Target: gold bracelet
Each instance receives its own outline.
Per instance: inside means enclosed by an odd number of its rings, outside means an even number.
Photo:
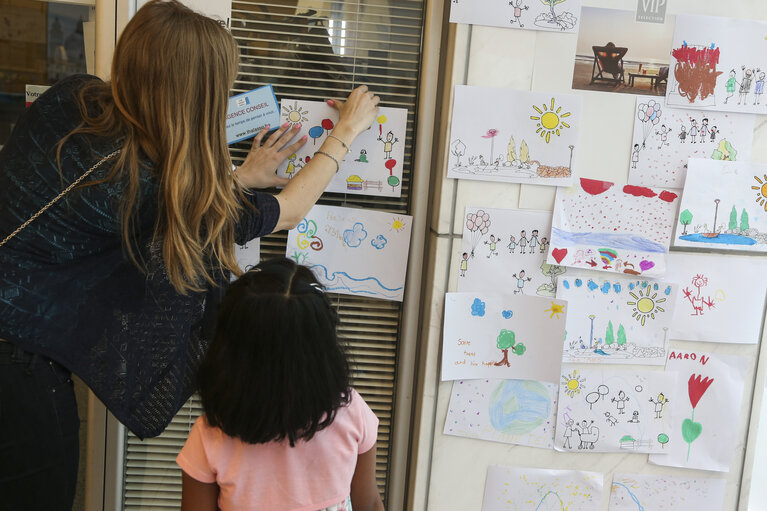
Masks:
[[[320,154],[330,158],[331,159],[335,162],[337,167],[336,170],[337,174],[340,168],[340,164],[337,158],[326,152],[319,150],[314,153],[314,155]]]
[[[338,141],[342,144],[348,154],[350,152],[350,148],[349,147],[343,140],[336,136],[331,133],[327,135],[329,136],[327,137],[332,138]]]

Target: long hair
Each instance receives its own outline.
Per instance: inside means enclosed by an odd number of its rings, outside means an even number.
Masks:
[[[205,282],[215,283],[214,272],[230,271],[240,274],[234,255],[234,225],[241,206],[242,191],[231,173],[231,161],[225,135],[225,121],[229,91],[235,80],[238,67],[238,47],[232,35],[215,20],[196,13],[175,0],[152,0],[140,9],[127,25],[117,44],[111,68],[111,82],[92,81],[79,92],[79,102],[83,123],[63,138],[56,149],[60,165],[61,146],[74,134],[87,134],[120,139],[122,150],[112,170],[102,181],[93,181],[91,185],[118,178],[125,182],[119,209],[123,246],[129,258],[141,268],[137,247],[137,209],[140,191],[141,158],[149,158],[159,184],[158,214],[154,228],[154,241],[162,241],[162,255],[170,281],[180,294],[201,291]]]
[[[338,408],[348,403],[350,399],[348,362],[336,336],[337,314],[310,269],[284,258],[263,262],[231,284],[220,306],[215,336],[199,370],[200,395],[208,423],[229,435],[250,443],[263,443],[287,439],[292,447],[298,439],[309,440],[317,432],[331,424]]]

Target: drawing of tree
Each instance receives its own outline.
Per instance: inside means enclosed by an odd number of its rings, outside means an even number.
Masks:
[[[611,321],[608,321],[608,325],[607,330],[605,336],[605,344],[608,346],[612,345],[615,340],[614,335],[613,329],[613,325]]]
[[[536,17],[535,21],[536,25],[541,26],[552,25],[552,24],[556,25],[563,30],[573,28],[577,22],[577,18],[570,12],[565,12],[559,15],[558,16],[554,10],[554,6],[567,0],[539,0],[545,5],[549,7],[551,13],[543,13]]]
[[[520,163],[525,164],[529,161],[529,150],[525,140],[523,138],[523,140],[520,147]]]
[[[731,212],[729,222],[729,230],[732,231],[736,230],[738,226],[737,217],[737,212],[735,206],[733,206]]]
[[[674,75],[678,83],[678,92],[682,97],[686,97],[691,104],[700,96],[701,101],[714,93],[718,76],[723,73],[716,68],[720,58],[720,49],[714,45],[710,47],[701,47],[689,46],[686,42],[681,46],[672,50],[672,55],[676,61],[674,68]]]
[[[451,153],[458,158],[457,166],[461,166],[460,159],[464,154],[466,150],[466,146],[460,139],[456,139],[451,146]]]
[[[543,275],[547,276],[551,279],[550,283],[543,284],[538,287],[536,294],[543,296],[549,296],[554,297],[556,293],[556,278],[566,272],[566,267],[549,264],[544,261],[541,265],[540,269]]]
[[[526,346],[522,343],[516,343],[515,334],[512,330],[502,329],[497,337],[496,342],[497,348],[501,350],[503,354],[503,359],[493,365],[500,366],[504,365],[510,368],[510,363],[508,357],[508,350],[511,349],[514,354],[520,356],[524,354],[526,350]]]
[[[515,148],[515,143],[513,135],[511,135],[507,150],[507,161],[510,163],[514,162],[517,158],[517,156]]]
[[[691,212],[687,209],[685,209],[680,215],[680,222],[684,227],[684,229],[682,235],[686,235],[687,233],[687,227],[691,222],[693,218],[693,216]]]
[[[482,135],[482,138],[489,138],[491,142],[491,148],[489,160],[488,160],[491,165],[494,161],[495,161],[493,156],[494,152],[493,148],[494,146],[494,139],[497,135],[498,134],[498,130],[494,129],[489,129],[485,135]]]
[[[747,211],[743,208],[740,220],[740,230],[742,231],[746,231],[750,228],[749,225],[749,217]]]
[[[620,324],[619,327],[617,335],[617,343],[619,347],[625,345],[627,341],[626,336],[625,330],[622,324]]]

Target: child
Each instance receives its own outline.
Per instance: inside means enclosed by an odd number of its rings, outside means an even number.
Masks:
[[[263,262],[231,284],[220,306],[216,334],[199,371],[200,394],[205,414],[198,418],[177,460],[183,471],[182,510],[193,510],[346,511],[384,511],[375,478],[377,418],[361,397],[349,385],[349,365],[336,337],[337,314],[311,271],[285,258]]]

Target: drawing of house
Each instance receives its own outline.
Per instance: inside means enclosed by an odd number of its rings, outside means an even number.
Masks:
[[[356,175],[351,175],[347,180],[347,190],[362,190],[363,186],[363,180],[360,176]]]

